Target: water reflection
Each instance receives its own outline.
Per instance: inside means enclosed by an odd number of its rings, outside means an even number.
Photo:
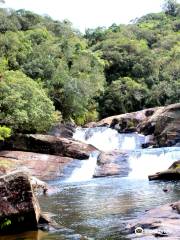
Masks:
[[[17,234],[16,236],[11,235],[5,236],[0,236],[0,240],[40,240],[49,239],[45,237],[48,237],[48,233],[47,232],[37,231],[32,231],[30,232],[26,232],[21,234]]]
[[[49,234],[49,233],[40,231],[36,232],[29,232],[13,236],[1,236],[0,240],[71,240],[80,240],[80,234],[95,240],[125,240],[126,238],[121,233],[121,231],[126,221],[126,220],[134,218],[143,213],[147,210],[154,207],[179,200],[180,194],[180,182],[149,182],[145,180],[136,180],[125,178],[111,178],[95,179],[89,182],[79,183],[67,183],[61,182],[57,183],[56,188],[59,192],[50,196],[40,196],[40,202],[41,206],[44,211],[48,211],[55,214],[55,219],[59,224],[64,226],[65,228],[58,232]],[[163,188],[168,188],[169,192],[163,192]]]
[[[125,178],[106,178],[104,179],[97,179],[76,185],[72,184],[65,185],[64,183],[60,184],[60,193],[50,197],[41,198],[41,204],[44,209],[54,213],[56,213],[56,221],[67,227],[75,230],[75,232],[97,239],[108,239],[108,237],[114,237],[111,239],[120,239],[121,236],[120,231],[125,221],[135,217],[153,207],[170,202],[177,201],[180,195],[180,187],[179,183],[171,183],[173,182],[165,183],[149,182],[145,180],[136,180]],[[168,186],[170,190],[168,193],[163,192],[163,188]]]

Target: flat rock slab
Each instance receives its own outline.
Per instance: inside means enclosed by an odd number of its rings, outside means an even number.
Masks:
[[[33,152],[48,154],[56,155],[61,156],[68,157],[76,159],[88,159],[91,152],[97,150],[96,148],[91,145],[72,139],[63,138],[54,136],[37,134],[20,134],[16,136],[6,141],[8,142],[4,145],[4,149],[9,150],[15,150]]]
[[[177,203],[169,204],[165,205],[151,210],[144,214],[141,218],[134,220],[129,221],[127,225],[125,230],[128,235],[131,239],[139,239],[144,240],[156,239],[159,237],[163,237],[162,239],[172,240],[179,239],[180,239],[180,202],[175,202]],[[135,234],[135,229],[137,229],[137,227],[141,227],[143,229],[143,233],[139,234]]]
[[[53,155],[35,153],[31,152],[13,151],[1,151],[0,154],[0,175],[7,173],[11,172],[9,171],[20,169],[28,171],[32,176],[35,176],[42,180],[52,180],[65,176],[65,170],[67,167],[71,167],[73,160],[72,158],[64,157]]]
[[[33,193],[31,184],[29,176],[27,174],[20,172],[13,172],[13,173],[0,177],[0,233],[8,233],[21,231],[30,230],[36,230],[38,226],[38,223],[40,215],[40,208],[37,200]]]

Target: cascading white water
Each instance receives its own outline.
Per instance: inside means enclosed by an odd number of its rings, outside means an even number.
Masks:
[[[97,158],[99,154],[98,150],[97,152],[92,152],[88,160],[81,160],[81,162],[80,167],[75,169],[72,173],[70,177],[65,181],[67,182],[74,182],[87,181],[91,179],[92,179],[95,169],[97,162]]]
[[[99,150],[103,151],[120,150],[118,149],[125,150],[130,150],[137,149],[141,148],[142,143],[145,143],[145,136],[136,133],[126,134],[119,134],[117,131],[110,128],[104,127],[98,127],[94,128],[83,128],[85,129],[79,128],[77,129],[73,137],[75,139],[92,145],[99,149]]]
[[[75,139],[92,145],[102,151],[124,150],[128,150],[129,160],[129,165],[132,170],[129,174],[128,178],[141,179],[147,179],[149,175],[154,174],[159,171],[167,170],[171,164],[175,161],[180,160],[180,148],[169,148],[141,149],[142,143],[146,143],[148,141],[148,137],[135,133],[127,134],[120,134],[115,130],[105,127],[99,127],[97,128],[77,128],[77,129],[73,137]],[[80,168],[76,168],[68,180],[68,182],[90,180],[92,177],[96,168],[98,153],[89,156],[91,157],[87,160],[81,161],[81,165]]]
[[[129,178],[140,179],[147,179],[149,175],[151,175],[161,171],[167,170],[173,162],[174,162],[180,159],[180,148],[176,147],[172,147],[170,148],[148,149],[144,149],[140,151],[137,151],[131,152],[129,159],[130,167],[132,170],[129,175]]]
[[[100,150],[104,151],[108,151],[121,149],[126,150],[131,150],[139,148],[141,148],[141,144],[144,143],[145,139],[144,135],[139,135],[135,133],[131,134],[120,134],[115,130],[105,127],[99,127],[98,128],[94,128],[86,129],[88,128],[81,129],[83,128],[77,128],[75,133],[73,137],[75,139],[93,145]],[[72,173],[71,175],[66,182],[70,182],[85,181],[92,179],[93,175],[94,174],[97,162],[97,158],[99,154],[99,152],[95,152],[90,155],[90,156],[88,160],[81,161],[80,167],[76,168]]]

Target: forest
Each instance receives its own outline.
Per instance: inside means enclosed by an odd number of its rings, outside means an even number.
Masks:
[[[84,34],[72,27],[72,23],[67,20],[57,21],[48,16],[41,16],[29,11],[0,8],[0,135],[0,139],[7,137],[13,132],[32,133],[47,131],[52,125],[59,121],[71,121],[80,125],[109,116],[156,106],[160,106],[178,102],[180,98],[180,4],[174,0],[165,0],[161,13],[151,13],[133,21],[127,25],[112,24],[109,28],[99,27],[95,29],[87,29]]]

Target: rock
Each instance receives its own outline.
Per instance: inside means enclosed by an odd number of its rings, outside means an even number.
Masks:
[[[74,124],[70,123],[64,124],[60,123],[56,125],[48,132],[49,135],[65,138],[72,138],[75,131],[76,126]]]
[[[158,108],[150,118],[144,120],[138,127],[138,131],[146,135],[149,134],[154,134],[154,139],[156,143],[157,146],[161,147],[172,146],[178,144],[180,141],[180,132],[179,128],[180,124],[180,103],[176,103],[178,104],[174,104],[164,107],[162,107]]]
[[[158,107],[154,108],[146,109],[135,112],[122,114],[114,116],[113,116],[103,119],[100,121],[96,123],[96,127],[101,126],[105,126],[103,125],[114,127],[114,125],[119,124],[120,124],[123,129],[127,128],[128,123],[129,125],[129,127],[137,127],[139,123],[141,123],[146,120],[146,121],[160,108]]]
[[[155,180],[180,180],[180,169],[178,170],[168,170],[161,172],[159,172],[153,175],[148,176],[148,177],[150,181]]]
[[[33,192],[30,179],[28,175],[22,172],[17,171],[7,175],[0,177],[0,233],[7,233],[9,234],[13,232],[19,232],[27,230],[35,230],[38,228],[38,224],[40,216],[40,208],[37,200]]]
[[[35,134],[31,134],[23,135],[25,134],[20,134],[18,135],[13,137],[8,140],[7,141],[6,146],[4,146],[4,149],[9,150],[15,150],[33,152],[63,156],[78,159],[88,159],[91,152],[97,149],[91,145],[78,141],[71,139],[57,137],[48,135]]]
[[[118,175],[122,177],[127,176],[130,170],[128,162],[128,155],[126,152],[112,151],[110,152],[103,152],[99,155],[96,168],[93,177],[101,177]]]
[[[153,180],[180,180],[180,161],[177,161],[175,162],[170,166],[168,170],[156,173],[156,174],[148,176],[148,177],[150,181]]]
[[[137,239],[135,238],[142,239],[155,239],[158,237],[167,237],[164,239],[180,239],[180,211],[179,213],[180,206],[180,202],[176,202],[176,203],[164,205],[164,206],[156,208],[146,212],[144,215],[139,218],[135,220],[128,221],[127,225],[126,223],[125,231],[130,239]],[[140,226],[143,230],[143,233],[137,236],[135,233],[135,229]]]
[[[48,190],[48,185],[43,181],[42,181],[35,177],[31,176],[30,179],[31,185],[34,192],[41,190],[42,190],[45,195]]]
[[[169,168],[170,169],[177,170],[175,169],[180,169],[180,159],[179,161],[175,161]]]
[[[92,128],[96,127],[97,122],[96,124],[96,122],[91,122],[86,124],[82,127],[87,128]]]
[[[142,134],[147,135],[152,135],[154,138],[152,142],[149,144],[155,147],[180,146],[180,128],[179,130],[180,122],[180,103],[176,103],[168,106],[162,107],[158,107],[146,109],[140,111],[113,116],[103,119],[95,124],[93,122],[92,127],[107,126],[117,130],[120,133],[130,133],[135,131]]]
[[[1,151],[0,154],[0,175],[11,172],[11,171],[19,169],[20,170],[29,172],[29,174],[38,178],[41,180],[47,181],[56,179],[64,177],[68,177],[69,171],[70,173],[73,171],[74,167],[74,160],[71,158],[52,155],[35,153],[31,152],[13,151]]]
[[[137,132],[146,135],[153,135],[154,139],[149,145],[156,147],[179,146],[180,144],[180,128],[179,130],[180,122],[180,103],[176,103],[168,106],[162,107],[157,107],[143,110],[135,112],[122,114],[106,118],[96,123],[91,123],[87,126],[92,127],[97,127],[106,126],[115,129],[120,133],[126,133]]]
[[[54,233],[54,232],[58,233],[58,239],[64,239],[83,240],[87,240],[90,239],[86,237],[76,233],[74,230],[70,229],[67,228],[63,226],[56,223],[52,218],[54,215],[50,214],[52,213],[42,213],[40,216],[38,228],[43,231],[51,233],[51,232]],[[48,239],[52,238],[49,236],[51,235],[47,236],[47,240]],[[43,237],[42,239],[44,239]]]

